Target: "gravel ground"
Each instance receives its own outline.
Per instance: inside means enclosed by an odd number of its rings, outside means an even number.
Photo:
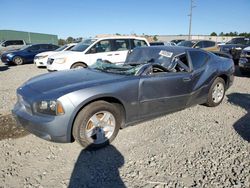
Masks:
[[[250,101],[250,78],[238,76],[235,77],[234,85],[227,91],[227,95],[221,105],[215,108],[210,108],[200,105],[144,123],[121,130],[112,145],[103,149],[91,152],[81,148],[77,143],[61,144],[48,142],[34,136],[16,127],[10,112],[16,100],[15,89],[32,76],[48,72],[44,69],[38,69],[33,65],[7,67],[1,64],[0,69],[0,162],[0,187],[120,187],[236,187],[250,187]]]

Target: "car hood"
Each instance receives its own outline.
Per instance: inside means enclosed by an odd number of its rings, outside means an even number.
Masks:
[[[46,51],[48,52],[43,52],[36,55],[37,56],[47,56],[45,55],[49,56],[52,55],[56,53],[57,53],[59,52],[51,51]]]
[[[63,58],[67,57],[81,54],[83,52],[71,51],[62,51],[60,52],[59,52],[50,56],[50,58],[54,59],[59,58]]]
[[[99,85],[107,84],[115,82],[129,76],[116,74],[106,73],[90,69],[76,69],[74,70],[62,71],[51,73],[49,73],[35,77],[29,80],[22,86],[20,87],[24,88],[27,87],[37,92],[42,93],[46,93],[55,92],[58,94],[64,94],[73,91]]]
[[[250,46],[245,48],[244,47],[244,51],[250,51]]]

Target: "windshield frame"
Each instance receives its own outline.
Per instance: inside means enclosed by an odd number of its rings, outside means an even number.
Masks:
[[[79,43],[72,48],[71,49],[70,51],[80,52],[84,52],[85,51],[91,46],[97,42],[95,41],[99,41],[96,39],[85,39],[85,40]]]

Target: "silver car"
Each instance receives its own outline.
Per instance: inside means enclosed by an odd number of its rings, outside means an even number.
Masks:
[[[44,139],[59,142],[71,142],[75,140],[83,146],[100,147],[107,145],[115,138],[120,128],[176,111],[197,104],[201,104],[205,103],[209,106],[216,106],[220,104],[223,99],[225,92],[231,85],[233,81],[234,65],[232,59],[220,57],[212,53],[197,49],[179,47],[163,46],[157,47],[143,47],[134,49],[123,65],[113,64],[107,61],[99,60],[90,68],[50,73],[33,78],[22,85],[17,91],[18,100],[13,110],[13,113],[22,126],[30,132]]]

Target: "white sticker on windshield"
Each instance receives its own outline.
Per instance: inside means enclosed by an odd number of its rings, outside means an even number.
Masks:
[[[159,55],[166,57],[171,58],[173,54],[172,52],[168,52],[168,51],[161,50],[159,53]]]

